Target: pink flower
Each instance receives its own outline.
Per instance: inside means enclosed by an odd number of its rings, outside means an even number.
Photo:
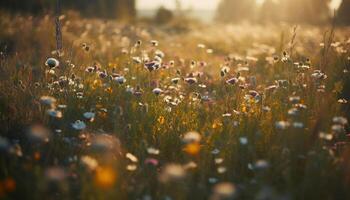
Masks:
[[[159,163],[160,162],[156,159],[152,158],[148,158],[143,162],[148,165],[149,164],[150,165],[157,166]]]

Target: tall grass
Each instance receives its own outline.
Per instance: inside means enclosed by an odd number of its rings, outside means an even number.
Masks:
[[[147,24],[125,25],[110,21],[87,20],[70,13],[60,17],[61,25],[50,16],[39,18],[2,15],[0,22],[1,59],[0,66],[0,151],[0,197],[6,199],[236,199],[349,199],[349,128],[347,120],[349,116],[349,49],[350,41],[347,28],[333,28],[323,36],[328,27],[315,27],[280,25],[266,27],[243,25],[238,26],[222,25],[189,25],[186,32],[174,33],[171,27],[151,27]],[[54,50],[61,48],[63,53],[59,58]],[[60,45],[60,30],[64,38],[64,46]]]

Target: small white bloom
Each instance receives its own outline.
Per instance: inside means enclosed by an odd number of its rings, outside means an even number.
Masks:
[[[126,80],[124,76],[117,76],[119,77],[115,77],[114,80],[116,82],[120,84],[122,84],[126,82]]]

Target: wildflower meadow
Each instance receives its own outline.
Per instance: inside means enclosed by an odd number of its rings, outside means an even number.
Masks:
[[[54,13],[36,15],[1,12],[0,21],[0,199],[115,199],[158,200],[207,199],[211,200],[234,199],[280,200],[307,199],[350,199],[350,130],[348,121],[350,116],[350,28],[333,23],[318,25],[291,23],[249,24],[203,23],[187,18],[175,18],[167,24],[155,25],[145,19],[131,22],[80,16],[74,12],[62,10],[59,16]]]

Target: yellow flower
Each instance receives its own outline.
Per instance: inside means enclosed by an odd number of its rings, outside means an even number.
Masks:
[[[99,187],[105,189],[107,189],[113,187],[116,181],[116,176],[117,176],[113,168],[108,166],[106,167],[99,167],[96,169],[95,180],[95,184]]]
[[[161,125],[165,123],[165,118],[162,116],[160,116],[157,120],[160,125],[161,123]]]
[[[10,178],[6,178],[3,182],[4,189],[8,192],[12,192],[15,191],[16,187],[16,183],[14,179]]]
[[[40,160],[41,156],[40,152],[37,151],[33,153],[35,154],[33,156],[35,161],[36,159],[36,161]]]
[[[111,94],[113,91],[114,90],[110,87],[109,87],[105,89],[105,93],[106,92]]]
[[[244,105],[242,105],[242,112],[245,113],[247,112],[247,107]]]
[[[108,65],[109,69],[110,68],[116,67],[116,64],[114,63],[109,62]]]
[[[198,154],[200,151],[201,146],[200,145],[199,143],[189,143],[191,144],[187,144],[185,148],[184,147],[183,151],[190,155],[194,155],[193,156]]]
[[[107,113],[105,112],[99,111],[98,114],[100,118],[105,119],[107,118]]]
[[[222,123],[220,121],[216,120],[215,120],[212,126],[213,130],[214,129],[218,128],[222,126]]]
[[[97,79],[93,81],[92,87],[93,89],[97,89],[97,88],[102,86],[102,81],[99,79]]]

